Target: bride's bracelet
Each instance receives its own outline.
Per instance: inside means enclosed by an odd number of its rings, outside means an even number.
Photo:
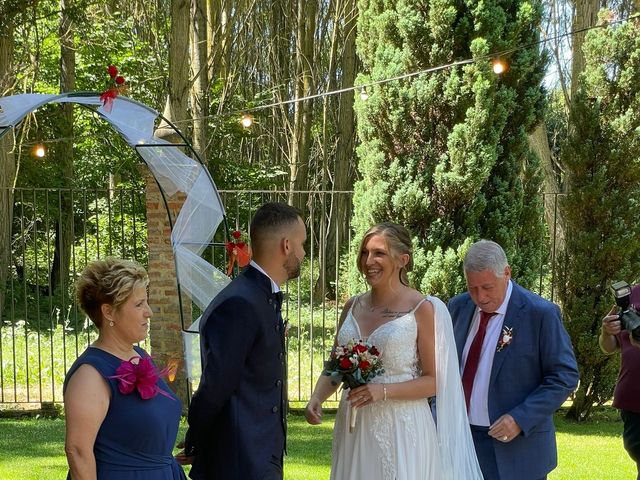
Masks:
[[[383,388],[383,401],[386,401],[387,399],[387,393],[386,384],[382,384]]]

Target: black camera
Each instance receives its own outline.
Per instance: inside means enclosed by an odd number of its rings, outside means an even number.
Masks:
[[[620,310],[618,314],[619,314],[622,329],[628,331],[636,341],[640,341],[640,315],[633,306],[630,301],[631,292],[631,288],[627,282],[621,281],[612,284],[611,289],[615,298],[616,303]]]

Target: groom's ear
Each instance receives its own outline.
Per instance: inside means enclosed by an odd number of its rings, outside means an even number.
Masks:
[[[281,238],[279,246],[280,248],[281,253],[286,256],[289,252],[291,247],[289,239],[286,236]]]

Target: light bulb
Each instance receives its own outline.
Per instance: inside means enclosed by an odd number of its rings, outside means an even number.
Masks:
[[[506,70],[506,65],[504,62],[499,59],[495,59],[492,63],[492,68],[494,73],[498,75],[504,73]]]
[[[46,153],[46,149],[44,145],[40,144],[39,144],[34,147],[33,152],[34,156],[41,158],[45,157]]]
[[[252,126],[253,122],[253,117],[250,115],[247,114],[243,115],[240,121],[241,125],[245,128],[248,128]]]
[[[364,101],[368,100],[369,96],[365,88],[366,87],[362,87],[360,91],[360,98],[363,102]]]

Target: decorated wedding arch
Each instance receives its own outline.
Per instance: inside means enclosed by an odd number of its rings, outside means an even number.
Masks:
[[[194,150],[178,129],[158,112],[143,104],[124,96],[116,96],[105,102],[104,94],[92,92],[73,92],[56,95],[38,94],[23,94],[0,97],[0,138],[19,125],[27,115],[44,105],[52,103],[76,103],[93,110],[97,115],[108,122],[137,153],[151,171],[159,187],[167,212],[171,229],[171,242],[175,263],[178,299],[184,291],[202,312],[219,291],[229,282],[229,278],[202,256],[205,249],[214,244],[213,239],[218,228],[222,223],[226,234],[227,228],[223,204],[212,178]],[[198,329],[199,319],[189,325],[184,321],[183,308],[179,308],[183,334],[187,376],[191,379],[197,378],[200,367]],[[177,144],[155,137],[157,122],[162,122],[161,129],[171,128],[184,142]],[[172,221],[167,199],[181,191],[186,197],[177,217]],[[189,152],[191,156],[183,153],[182,149]]]

